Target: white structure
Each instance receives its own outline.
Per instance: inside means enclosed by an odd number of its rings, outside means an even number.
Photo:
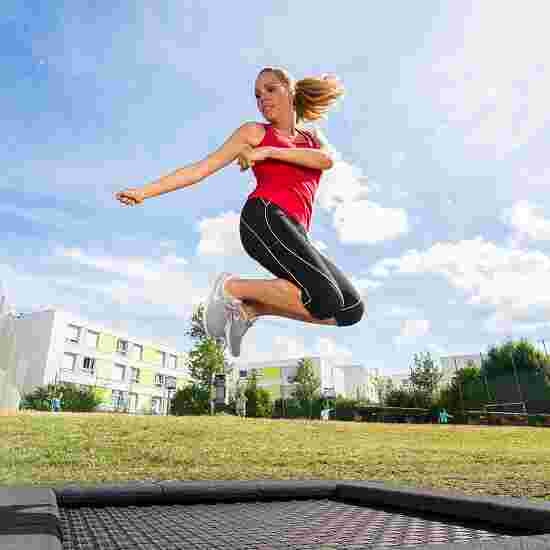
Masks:
[[[410,372],[405,373],[397,373],[386,377],[392,382],[393,386],[397,389],[404,389],[406,390],[411,388]]]
[[[22,373],[18,371],[15,328],[15,318],[8,305],[7,297],[3,289],[0,286],[0,415],[13,414],[18,410],[21,396],[20,391]]]
[[[188,376],[185,367],[185,355],[161,344],[155,344],[132,337],[125,333],[92,323],[61,310],[45,310],[29,314],[17,315],[15,323],[19,362],[23,361],[27,369],[21,392],[27,394],[37,387],[49,384],[67,382],[83,386],[94,386],[104,400],[100,408],[106,410],[127,410],[139,413],[167,414],[169,401],[177,389],[187,382]]]
[[[443,376],[440,383],[440,386],[445,386],[449,384],[458,369],[464,368],[472,364],[481,369],[481,356],[478,352],[477,354],[454,354],[440,357],[440,366]]]
[[[358,395],[376,402],[376,393],[373,378],[378,372],[372,369],[367,369],[359,365],[340,365],[330,358],[326,358],[319,356],[307,356],[312,360],[314,370],[321,380],[320,392],[325,393],[332,392],[337,395],[356,399]],[[229,393],[239,381],[245,382],[251,372],[255,370],[258,377],[258,386],[267,389],[270,393],[273,400],[281,398],[289,398],[293,391],[294,381],[301,358],[272,361],[240,363],[234,364],[232,372],[228,377],[228,387]]]
[[[379,376],[379,369],[373,368],[370,369],[358,364],[350,364],[348,365],[336,365],[334,368],[341,373],[344,383],[344,390],[343,395],[349,398],[359,400],[367,400],[373,403],[378,403],[378,394],[374,380]]]

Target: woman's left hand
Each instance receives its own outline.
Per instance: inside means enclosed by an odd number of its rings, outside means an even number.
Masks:
[[[237,160],[242,172],[253,166],[256,162],[260,162],[264,160],[269,157],[269,147],[260,147],[254,148],[248,145],[240,153]]]

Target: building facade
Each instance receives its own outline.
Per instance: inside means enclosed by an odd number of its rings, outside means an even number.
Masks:
[[[329,358],[318,356],[307,356],[312,361],[315,374],[320,378],[320,393],[326,395],[341,395],[348,398],[358,399],[358,395],[362,398],[367,398],[372,401],[376,402],[376,391],[373,379],[375,373],[357,364],[344,365],[338,364]],[[245,384],[252,372],[256,372],[259,387],[266,389],[271,395],[272,400],[290,398],[295,388],[295,379],[301,358],[294,358],[285,360],[258,362],[240,363],[234,366],[227,380],[229,395],[233,391],[237,384]]]
[[[16,329],[18,368],[25,370],[24,381],[21,390],[23,394],[50,383],[73,383],[79,386],[93,387],[102,401],[99,410],[123,410],[138,414],[167,414],[170,400],[178,389],[186,384],[189,379],[185,364],[186,355],[164,345],[147,342],[124,333],[92,323],[60,310],[45,310],[38,312],[16,316]]]
[[[440,357],[440,366],[442,373],[442,378],[439,386],[446,386],[450,383],[457,370],[464,368],[468,366],[472,365],[478,368],[482,367],[481,353],[475,354],[457,354],[444,356]]]

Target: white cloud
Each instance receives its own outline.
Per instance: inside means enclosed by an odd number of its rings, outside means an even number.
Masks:
[[[91,255],[79,248],[67,248],[59,246],[54,249],[54,255],[58,257],[67,258],[82,265],[101,271],[119,274],[125,277],[142,279],[148,281],[158,281],[164,278],[167,274],[168,266],[184,265],[188,263],[184,258],[178,257],[172,254],[164,256],[157,262],[145,257],[129,257],[119,256],[115,257],[107,255]]]
[[[214,218],[203,219],[198,225],[200,236],[200,240],[197,251],[198,256],[206,255],[217,256],[241,256],[244,252],[240,241],[239,226],[240,214],[231,211]]]
[[[335,160],[332,168],[323,172],[316,200],[320,207],[329,211],[347,202],[352,202],[366,199],[368,194],[367,177],[362,173],[361,169],[341,159],[341,155],[335,151],[333,152]]]
[[[334,221],[336,229],[342,242],[353,244],[367,243],[371,244],[394,239],[401,235],[405,234],[409,231],[409,227],[406,210],[399,208],[385,208],[371,201],[362,200],[355,202],[345,202],[337,207],[334,216]]]
[[[525,237],[537,241],[545,241],[550,240],[550,219],[545,218],[541,208],[534,207],[526,200],[522,200],[517,202],[509,209],[503,212],[501,219],[512,227],[516,233],[515,237],[520,240]]]
[[[318,205],[326,211],[333,211],[333,224],[341,241],[350,244],[360,244],[364,243],[373,244],[383,241],[393,239],[408,232],[409,228],[406,210],[399,208],[385,208],[374,202],[367,199],[369,191],[373,188],[380,190],[380,185],[367,183],[368,179],[359,167],[342,160],[342,155],[331,146],[335,162],[332,168],[324,172],[322,176],[316,200]]]
[[[399,258],[390,258],[382,260],[373,266],[372,273],[382,277],[399,274],[440,274],[455,288],[460,290],[466,295],[466,303],[476,306],[488,306],[496,309],[496,314],[506,318],[524,321],[532,318],[534,309],[537,315],[550,313],[550,288],[548,284],[550,273],[550,257],[538,251],[530,251],[500,247],[477,236],[477,239],[460,241],[455,243],[438,243],[422,253],[413,249]]]
[[[206,289],[194,287],[191,274],[181,270],[180,266],[188,264],[185,259],[172,255],[163,256],[158,260],[142,257],[130,257],[90,254],[81,249],[58,246],[54,248],[54,257],[61,261],[65,260],[88,267],[93,270],[115,274],[120,277],[107,284],[94,282],[95,274],[80,270],[76,277],[56,277],[55,284],[79,291],[84,295],[91,293],[107,296],[112,302],[133,308],[137,311],[144,307],[157,306],[164,314],[187,315],[193,306],[197,304],[206,293]]]
[[[336,364],[349,364],[353,358],[353,353],[350,349],[340,345],[339,346],[334,338],[326,337],[319,337],[315,349],[315,355],[319,355],[324,358],[330,359]]]
[[[431,51],[442,52],[440,60],[430,66],[431,76],[419,80],[427,86],[426,90],[446,112],[449,124],[464,129],[466,144],[490,148],[503,155],[529,142],[550,120],[550,107],[547,100],[550,89],[550,66],[547,55],[550,45],[546,22],[550,19],[550,4],[543,2],[530,2],[528,10],[521,3],[488,1],[472,2],[468,8],[462,3],[449,10],[449,24],[460,30],[460,36],[453,38],[453,31],[438,35]],[[453,18],[454,8],[460,12]]]
[[[375,290],[382,286],[383,282],[373,280],[368,278],[357,278],[351,277],[351,282],[359,291],[364,289],[369,290]]]
[[[69,214],[65,211],[59,209],[42,207],[27,208],[22,208],[12,204],[0,204],[0,213],[10,215],[14,215],[35,223],[52,226],[58,229],[62,229],[66,230],[68,226],[75,225],[83,226],[89,224],[88,220],[79,219]]]
[[[430,333],[431,326],[429,320],[423,319],[406,319],[401,322],[400,333],[394,337],[394,344],[399,347],[403,345],[409,344],[414,342],[416,344],[418,339],[422,338]]]

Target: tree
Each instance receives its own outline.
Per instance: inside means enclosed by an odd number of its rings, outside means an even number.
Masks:
[[[191,379],[204,389],[210,390],[214,374],[223,374],[225,363],[224,351],[216,341],[212,338],[207,337],[200,340],[189,353],[187,360],[187,367]]]
[[[229,372],[230,367],[225,358],[224,350],[221,344],[213,338],[207,336],[202,322],[205,305],[200,303],[194,311],[190,320],[190,326],[184,334],[195,341],[195,346],[190,352],[187,359],[187,366],[191,379],[201,388],[211,394],[213,378],[215,374],[221,374]]]
[[[390,378],[379,375],[372,376],[372,381],[376,391],[378,399],[379,404],[381,405],[385,404],[386,397],[394,388],[394,383]]]
[[[245,391],[245,395],[247,399],[247,416],[252,417],[271,417],[273,409],[273,406],[270,393],[263,388],[258,387],[257,382],[257,374],[253,370],[249,376]]]
[[[172,406],[171,413],[178,416],[183,415],[196,415],[207,414],[209,409],[208,405],[210,396],[207,390],[195,383],[191,383],[178,390],[172,401]]]
[[[392,388],[386,395],[384,404],[388,407],[410,408],[415,406],[412,394],[404,388]]]
[[[316,375],[312,359],[308,358],[304,358],[299,361],[295,381],[294,395],[300,402],[309,404],[310,419],[312,415],[312,401],[319,396],[319,391],[321,384],[320,378]]]
[[[439,399],[438,405],[452,410],[480,410],[482,406],[487,400],[487,396],[480,368],[475,365],[474,361],[469,361],[465,367],[457,369],[448,386],[442,390]]]
[[[204,328],[203,321],[202,323],[204,308],[206,307],[204,303],[199,303],[198,307],[194,310],[190,320],[190,324],[188,329],[186,330],[184,334],[189,337],[193,340],[198,341],[208,338]]]
[[[433,360],[429,352],[414,354],[414,365],[411,369],[410,379],[414,394],[419,397],[423,395],[431,401],[442,377],[442,373]]]
[[[495,401],[503,403],[507,402],[544,401],[550,399],[550,359],[526,340],[510,341],[500,346],[495,346],[490,349],[482,365],[482,374],[485,378]]]

